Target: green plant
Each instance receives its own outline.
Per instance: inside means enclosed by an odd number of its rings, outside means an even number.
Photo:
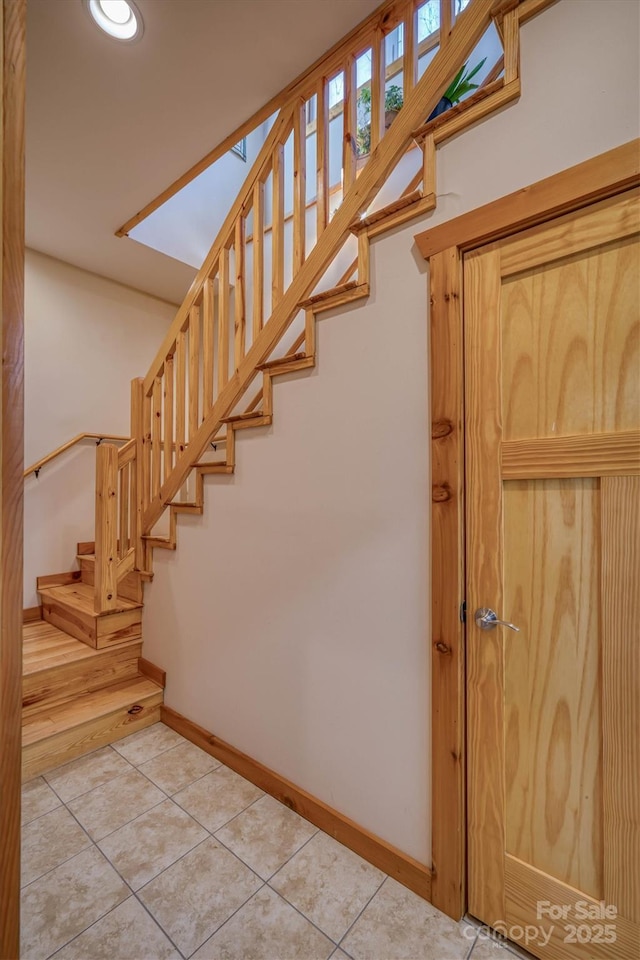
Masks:
[[[457,104],[465,95],[473,90],[477,89],[479,85],[470,81],[474,78],[481,69],[486,61],[486,57],[467,73],[467,63],[464,64],[450,85],[444,93],[443,97],[449,100],[452,105]]]
[[[371,142],[371,89],[368,85],[360,90],[357,101],[359,123],[356,137],[359,155],[364,155],[370,152]],[[385,112],[397,112],[403,107],[403,93],[400,86],[393,84],[385,91]]]
[[[386,90],[385,97],[385,111],[399,111],[403,105],[403,96],[402,89],[396,85],[392,85]]]

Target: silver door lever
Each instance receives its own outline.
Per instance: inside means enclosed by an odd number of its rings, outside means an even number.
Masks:
[[[478,608],[475,613],[475,622],[478,627],[483,630],[491,630],[499,625],[504,626],[518,633],[520,628],[510,622],[499,619],[494,611],[489,608]]]

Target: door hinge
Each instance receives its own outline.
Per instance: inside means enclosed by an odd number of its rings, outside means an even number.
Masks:
[[[466,600],[463,600],[460,605],[459,614],[460,620],[462,623],[466,623]]]

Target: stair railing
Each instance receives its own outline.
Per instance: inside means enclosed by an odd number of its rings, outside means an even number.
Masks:
[[[317,285],[372,202],[440,98],[490,22],[492,0],[471,0],[449,31],[452,8],[448,0],[442,0],[440,48],[418,81],[414,0],[397,4],[397,15],[379,24],[321,78],[310,78],[307,95],[297,96],[281,109],[238,197],[145,377],[132,384],[132,441],[117,455],[102,446],[98,462],[96,504],[96,611],[114,608],[118,581],[130,569],[145,569],[145,539],[182,487],[225,419],[229,417]],[[330,216],[329,187],[329,82],[341,69],[343,82],[343,200]],[[387,130],[383,113],[385,93],[384,36],[400,22],[404,23],[404,105]],[[356,61],[365,49],[371,50],[371,153],[358,170]],[[307,229],[307,103],[313,96],[317,112],[315,182],[315,239]]]

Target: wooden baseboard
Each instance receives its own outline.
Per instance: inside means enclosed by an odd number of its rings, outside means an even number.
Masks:
[[[40,605],[35,607],[27,608],[23,609],[23,623],[26,623],[36,621],[42,619],[42,608]]]
[[[431,897],[431,873],[428,868],[357,824],[316,798],[167,706],[163,704],[161,708],[161,721],[244,777],[371,863],[428,901]]]
[[[166,686],[166,672],[149,661],[141,657],[138,662],[138,669],[141,674],[147,677],[155,682],[163,688]]]

